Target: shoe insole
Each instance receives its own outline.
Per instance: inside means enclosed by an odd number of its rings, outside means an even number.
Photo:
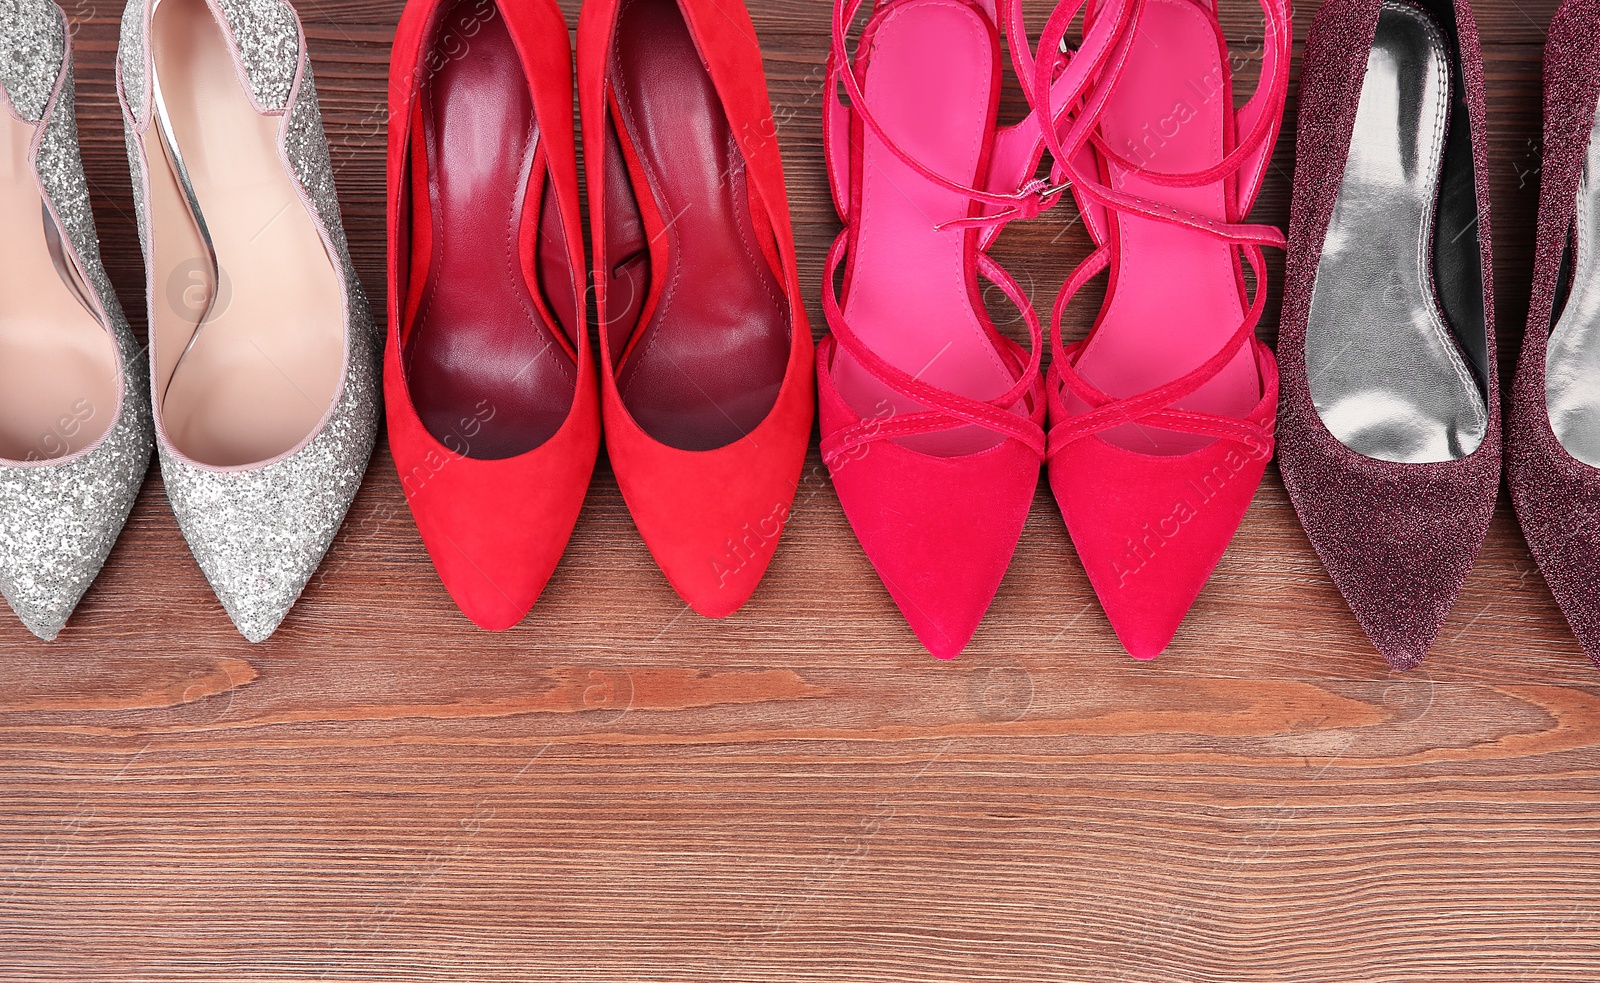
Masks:
[[[0,228],[7,230],[0,242],[0,460],[33,461],[62,458],[82,450],[105,434],[116,418],[120,393],[120,371],[115,343],[69,282],[83,288],[74,268],[59,269],[53,259],[43,206],[29,150],[37,127],[14,117],[0,106]]]
[[[450,450],[476,459],[503,459],[527,452],[545,443],[566,421],[576,392],[575,362],[566,342],[531,288],[522,243],[531,237],[540,253],[565,254],[565,241],[524,228],[524,222],[560,224],[554,196],[548,189],[528,79],[502,14],[478,0],[458,0],[442,12],[435,39],[471,38],[453,57],[441,46],[424,63],[435,67],[422,88],[422,139],[426,140],[426,204],[417,201],[417,221],[430,223],[430,254],[420,303],[405,339],[406,377],[414,406],[427,430]],[[570,285],[550,285],[571,293]]]
[[[1568,295],[1550,336],[1546,357],[1546,400],[1552,429],[1565,451],[1592,467],[1600,467],[1600,258],[1596,257],[1595,232],[1600,219],[1600,112],[1596,115],[1588,140],[1585,165],[1577,192],[1571,277]]]
[[[1237,260],[1232,246],[1188,228],[1127,212],[1111,212],[1109,233],[1117,239],[1118,257],[1103,314],[1074,365],[1085,379],[1112,398],[1132,397],[1184,377],[1216,355],[1236,333],[1245,316]],[[1192,0],[1149,0],[1127,63],[1099,123],[1101,139],[1133,163],[1151,172],[1195,172],[1217,164],[1224,157],[1233,107],[1223,39],[1207,8]],[[1214,377],[1174,407],[1229,417],[1242,417],[1261,400],[1261,383],[1252,351],[1246,346]],[[1118,190],[1219,221],[1227,221],[1228,199],[1223,180],[1194,188],[1167,187],[1111,162],[1103,175]],[[1210,438],[1128,423],[1099,434],[1107,442],[1141,453],[1172,455],[1188,453],[1212,442]],[[1069,392],[1068,405],[1080,412],[1087,407]]]
[[[625,0],[617,16],[611,72],[622,144],[632,156],[662,225],[653,235],[664,241],[665,262],[651,262],[658,291],[621,357],[617,382],[623,401],[636,422],[656,440],[683,450],[709,450],[732,444],[756,428],[773,408],[787,369],[790,347],[789,304],[757,237],[743,159],[717,93],[675,0]]]
[[[154,283],[152,336],[156,354],[155,393],[167,438],[180,453],[202,464],[224,467],[262,463],[294,449],[314,432],[338,394],[345,359],[343,282],[277,143],[284,117],[255,111],[220,27],[203,0],[160,0],[154,11],[151,38],[157,80],[176,147],[169,146],[158,121],[146,136],[150,171]],[[213,278],[211,257],[178,177],[180,160],[187,168],[198,209],[212,237],[219,277]]]
[[[842,306],[845,321],[866,347],[896,368],[934,387],[981,401],[996,398],[1015,385],[1016,375],[1006,366],[976,304],[977,291],[968,263],[968,229],[937,229],[938,225],[970,215],[971,199],[929,181],[893,155],[875,135],[861,127],[860,208]],[[964,0],[907,0],[874,21],[862,43],[870,50],[863,87],[875,119],[898,146],[931,170],[960,185],[982,185],[978,169],[990,139],[999,49],[985,12]],[[855,411],[870,419],[922,412],[927,408],[886,386],[841,349],[831,368],[836,389]],[[967,426],[896,441],[919,453],[952,457],[991,449],[1003,438],[984,428]]]
[[[1369,457],[1403,463],[1437,462],[1464,458],[1480,446],[1487,428],[1486,401],[1440,310],[1433,274],[1436,205],[1450,124],[1451,64],[1444,37],[1428,15],[1407,3],[1383,3],[1358,103],[1347,162],[1318,265],[1306,332],[1306,366],[1310,390],[1323,425],[1348,448]]]

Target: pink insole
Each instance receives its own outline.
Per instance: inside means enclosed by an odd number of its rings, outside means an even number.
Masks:
[[[1183,377],[1215,355],[1236,332],[1245,315],[1234,248],[1194,230],[1123,212],[1111,224],[1120,248],[1106,311],[1075,366],[1088,381],[1112,397],[1130,397]],[[1128,63],[1099,123],[1102,137],[1112,149],[1149,170],[1168,173],[1200,171],[1222,160],[1233,107],[1227,66],[1218,29],[1207,12],[1191,0],[1149,0]],[[1253,353],[1246,347],[1214,378],[1176,405],[1181,409],[1242,418],[1262,397]],[[1113,188],[1221,221],[1227,220],[1227,198],[1221,181],[1195,188],[1164,187],[1114,165],[1108,171]],[[1101,434],[1109,442],[1148,454],[1182,454],[1211,442],[1207,438],[1131,424]],[[1081,411],[1084,405],[1069,395],[1069,406]]]
[[[965,253],[967,229],[936,230],[936,225],[969,215],[970,198],[930,182],[897,159],[868,130],[863,137],[862,172],[857,175],[861,206],[842,314],[866,346],[897,368],[934,387],[985,401],[1006,392],[1015,382],[978,313]],[[990,140],[999,55],[998,40],[986,15],[965,0],[908,0],[875,22],[871,36],[862,41],[871,48],[864,88],[874,116],[898,146],[936,173],[967,186],[982,183],[978,170]],[[841,351],[831,370],[840,395],[866,418],[921,412],[925,407],[894,392]],[[922,453],[951,456],[986,450],[1002,439],[982,427],[963,428],[899,440],[904,446]]]

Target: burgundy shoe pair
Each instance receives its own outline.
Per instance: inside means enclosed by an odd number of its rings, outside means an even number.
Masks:
[[[1477,31],[1467,0],[1328,0],[1313,21],[1302,75],[1296,170],[1279,355],[1283,394],[1279,439],[1281,472],[1310,540],[1367,634],[1391,665],[1404,670],[1421,662],[1451,608],[1484,541],[1499,488],[1501,433],[1493,309],[1483,72]],[[1600,210],[1600,200],[1583,177],[1585,159],[1600,153],[1594,134],[1599,81],[1596,0],[1567,0],[1551,25],[1547,52],[1545,156],[1532,310],[1510,412],[1507,468],[1516,508],[1536,557],[1586,651],[1600,662],[1600,602],[1584,581],[1600,553],[1600,384],[1585,377],[1583,356],[1600,352],[1600,290],[1591,302],[1586,278],[1590,222]]]

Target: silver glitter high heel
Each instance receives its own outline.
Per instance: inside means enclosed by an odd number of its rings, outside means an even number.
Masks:
[[[147,278],[156,442],[169,501],[193,554],[240,633],[254,643],[268,638],[286,616],[328,549],[361,482],[375,441],[379,410],[379,340],[349,256],[303,32],[293,9],[284,0],[130,0],[124,14],[118,74]]]
[[[152,443],[146,373],[139,351],[103,267],[78,146],[70,42],[63,13],[49,0],[12,0],[0,28],[0,226],[6,230],[0,245],[0,591],[28,630],[48,641],[58,634],[111,551],[147,473]]]

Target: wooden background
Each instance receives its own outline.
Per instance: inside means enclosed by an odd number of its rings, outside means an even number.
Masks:
[[[259,648],[238,638],[186,552],[154,472],[112,560],[59,641],[46,646],[0,617],[0,980],[721,980],[1414,981],[1600,979],[1600,675],[1572,642],[1504,502],[1472,579],[1424,668],[1395,675],[1370,648],[1308,547],[1275,471],[1169,653],[1151,666],[1124,657],[1095,602],[1043,485],[1011,572],[966,657],[940,665],[920,651],[854,541],[814,452],[785,542],[763,587],[744,611],[720,623],[688,613],[650,562],[603,462],[565,562],[533,615],[503,636],[474,631],[440,588],[404,505],[389,455],[380,451],[339,542],[282,631]],[[382,297],[384,77],[399,0],[302,0],[355,254],[371,295]],[[1508,379],[1526,305],[1537,189],[1541,51],[1551,0],[1483,2],[1502,368]],[[820,0],[753,2],[780,124],[807,283],[816,283],[836,225],[826,194],[818,121],[829,4]],[[77,33],[83,143],[110,268],[134,319],[143,288],[112,80],[117,0],[68,0]],[[1070,207],[1009,232],[999,252],[1043,307],[1086,245]],[[1293,154],[1291,119],[1256,215],[1285,224]],[[1247,74],[1259,49],[1259,21],[1242,0],[1225,2]],[[1314,10],[1297,12],[1300,42]]]

